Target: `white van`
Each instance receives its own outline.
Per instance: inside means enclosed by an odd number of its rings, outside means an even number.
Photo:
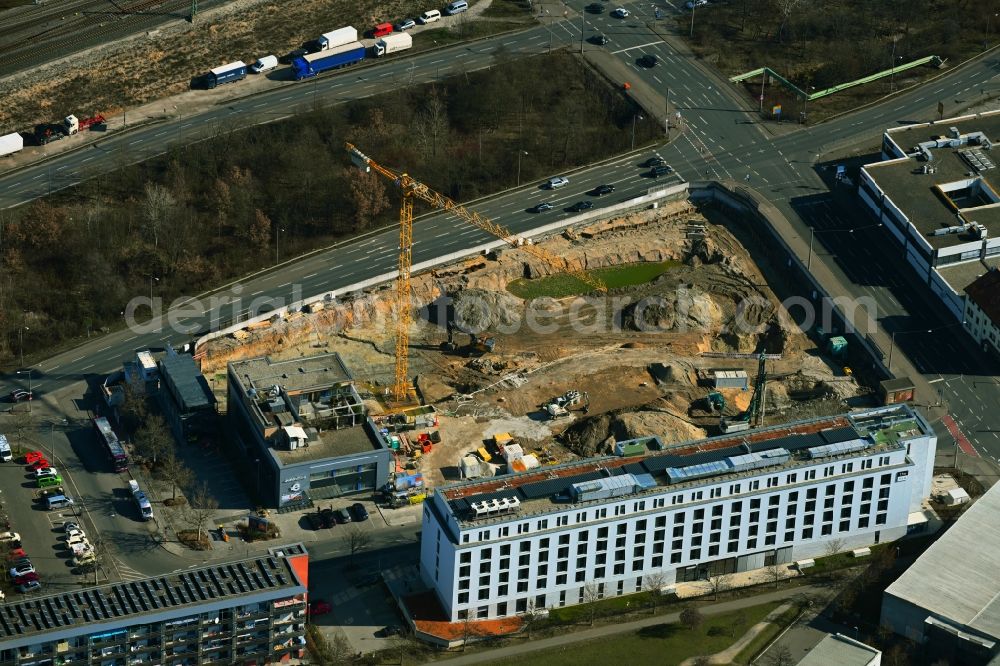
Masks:
[[[268,55],[257,60],[250,68],[254,73],[263,73],[274,69],[278,66],[279,62],[277,57],[273,55]]]
[[[0,434],[0,461],[4,462],[8,462],[12,461],[12,453],[11,448],[8,441],[4,435]]]
[[[441,12],[438,10],[429,10],[424,12],[420,15],[418,19],[421,24],[426,24],[440,20],[441,16]]]
[[[449,3],[445,8],[445,13],[450,16],[466,11],[469,7],[467,0],[456,0]]]
[[[47,510],[54,510],[67,508],[75,504],[74,500],[63,495],[54,495],[47,498]]]

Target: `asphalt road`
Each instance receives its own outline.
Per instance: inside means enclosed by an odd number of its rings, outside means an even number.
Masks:
[[[974,444],[993,459],[1000,455],[997,426],[978,404],[1000,404],[1000,387],[992,380],[993,367],[967,346],[951,325],[889,257],[872,256],[873,247],[891,247],[876,232],[862,215],[853,215],[844,196],[823,179],[821,155],[849,142],[877,146],[883,128],[898,121],[932,118],[939,100],[954,108],[995,77],[997,57],[991,56],[949,73],[923,87],[833,121],[773,136],[741,104],[734,91],[658,38],[639,12],[625,21],[603,16],[578,16],[520,33],[357,69],[221,105],[197,115],[110,136],[98,144],[1,177],[0,206],[12,206],[130,161],[139,161],[162,152],[171,144],[213,135],[216,129],[279,119],[311,106],[314,100],[330,103],[371,95],[393,85],[425,81],[490,64],[496,48],[502,46],[511,54],[532,54],[560,44],[579,46],[580,39],[601,30],[613,41],[607,47],[647,85],[663,89],[683,118],[683,134],[660,153],[688,178],[747,178],[786,212],[806,237],[811,226],[817,230],[817,260],[827,261],[858,284],[858,293],[873,296],[879,304],[879,318],[890,331],[932,330],[936,333],[900,336],[899,348],[937,380],[943,397]],[[219,303],[179,316],[175,330],[124,331],[101,337],[36,365],[31,379],[51,405],[78,397],[77,382],[113,371],[136,350],[184,342],[216,320],[242,316],[247,312],[394,272],[398,242],[395,229],[387,229],[219,291]],[[542,200],[568,207],[597,184],[614,183],[618,191],[596,203],[613,202],[644,192],[649,184],[636,166],[648,153],[591,166],[570,175],[570,185],[553,193],[532,184],[475,204],[475,209],[521,233],[569,213],[559,210],[537,215],[526,210]],[[414,263],[486,243],[493,238],[454,217],[437,214],[421,218],[415,226]],[[635,63],[645,53],[656,53],[663,62],[659,67],[644,69]],[[21,374],[9,383],[27,385]],[[645,5],[624,4],[635,11]],[[569,3],[578,10],[585,2]]]

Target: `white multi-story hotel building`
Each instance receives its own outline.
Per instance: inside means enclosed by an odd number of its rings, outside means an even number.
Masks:
[[[593,593],[606,596],[634,593],[655,582],[660,586],[811,558],[835,546],[845,550],[896,539],[923,526],[921,503],[929,494],[937,438],[922,416],[903,404],[836,417],[807,421],[663,447],[657,437],[644,440],[648,452],[641,456],[602,457],[440,488],[424,505],[421,545],[421,572],[451,619],[503,617],[535,609],[577,604]]]

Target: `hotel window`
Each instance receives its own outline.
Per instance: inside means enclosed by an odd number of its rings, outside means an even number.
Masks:
[[[757,540],[756,538],[752,538],[747,540],[747,548],[752,550],[756,548],[757,544]]]
[[[839,531],[844,532],[851,530],[850,529],[850,521],[848,520],[841,520],[840,523],[839,527]]]
[[[703,491],[698,490],[700,491],[694,491],[693,494],[693,499],[694,501],[698,501],[703,499]]]
[[[458,594],[457,600],[459,604],[463,604],[468,603],[469,599],[469,592],[462,592]]]
[[[569,517],[570,516],[566,515],[556,517],[556,526],[567,526],[569,523]]]
[[[549,520],[545,519],[543,520],[539,520],[538,522],[538,526],[539,530],[544,530],[548,528],[548,521]]]
[[[760,486],[759,481],[760,480],[754,480],[750,482],[750,490],[753,491],[758,490]]]
[[[614,515],[617,516],[624,515],[626,512],[626,507],[623,505],[616,505],[614,508]]]
[[[673,552],[670,557],[670,564],[676,564],[682,562],[682,555],[678,552]]]
[[[789,484],[793,484],[797,482],[797,473],[791,473],[786,476],[786,482]]]
[[[710,490],[710,498],[717,498],[722,496],[722,487],[716,487],[711,489]]]
[[[729,493],[732,494],[739,494],[741,491],[741,484],[737,483],[738,484],[730,484],[729,489]]]
[[[858,529],[866,529],[869,525],[869,517],[863,516],[858,519]]]
[[[654,526],[658,528],[665,527],[666,523],[666,516],[659,516],[655,519]]]
[[[775,487],[779,485],[779,481],[777,476],[767,477],[767,488]]]
[[[815,469],[805,470],[804,476],[805,480],[815,480],[816,476],[816,471]]]
[[[641,501],[633,503],[633,511],[641,511],[645,510],[645,501]]]
[[[813,531],[811,527],[807,528],[803,528],[802,533],[802,539],[811,539]]]
[[[789,542],[794,541],[794,531],[786,531],[784,536],[784,540],[785,542]]]
[[[689,559],[694,560],[700,559],[701,555],[701,551],[699,547],[694,549],[691,549],[689,553]]]
[[[686,515],[684,511],[678,512],[674,514],[674,521],[673,519],[674,524],[679,524],[685,522]]]
[[[730,553],[736,552],[738,549],[738,541],[729,541],[727,547],[727,552]]]
[[[678,495],[673,495],[671,498],[671,505],[676,505],[682,503],[683,503],[683,494],[676,494]]]

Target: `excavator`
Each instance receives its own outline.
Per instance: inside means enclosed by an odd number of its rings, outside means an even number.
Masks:
[[[727,417],[723,416],[720,420],[720,429],[723,434],[745,431],[762,424],[763,418],[767,375],[766,374],[766,354],[761,353],[758,358],[758,371],[754,383],[754,391],[747,409],[734,417]]]

